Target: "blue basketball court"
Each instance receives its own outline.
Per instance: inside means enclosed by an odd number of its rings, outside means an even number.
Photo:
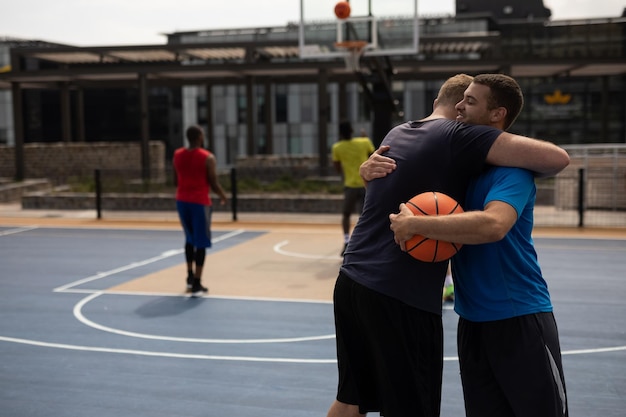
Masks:
[[[331,291],[341,260],[338,226],[223,228],[214,231],[214,246],[208,253],[204,279],[210,290],[208,297],[190,298],[184,292],[183,236],[178,228],[110,228],[0,225],[0,407],[2,416],[152,416],[273,416],[324,416],[335,395],[336,369]],[[626,408],[626,280],[626,240],[582,236],[574,237],[536,236],[536,244],[543,270],[549,284],[560,332],[571,417],[622,417]],[[449,304],[444,305],[445,357],[442,417],[464,416],[455,341],[457,317]]]

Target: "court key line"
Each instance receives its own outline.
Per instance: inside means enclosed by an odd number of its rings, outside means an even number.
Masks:
[[[24,232],[36,229],[39,227],[37,226],[33,226],[31,227],[23,227],[12,229],[7,230],[0,232],[0,236],[5,236]]]
[[[165,259],[169,257],[178,255],[183,253],[184,249],[177,250],[171,250],[164,252],[160,255],[142,261],[134,262],[130,264],[84,278],[54,289],[53,292],[67,292],[70,288],[90,282],[125,271],[129,270]],[[222,241],[244,233],[245,229],[240,229],[225,234],[214,239],[213,240],[214,243]]]
[[[55,292],[76,292],[83,293],[87,292],[91,294],[84,298],[75,305],[73,309],[73,314],[78,321],[89,327],[102,331],[125,336],[145,339],[171,341],[191,343],[236,344],[284,343],[290,343],[333,339],[335,334],[307,336],[287,338],[245,339],[190,338],[166,336],[132,332],[114,328],[102,325],[86,318],[82,312],[83,307],[89,302],[106,293],[105,291],[82,290],[69,290],[73,287],[145,265],[173,256],[180,254],[184,250],[171,250],[165,252],[160,255],[141,261],[136,262],[107,271],[64,285],[53,290]],[[233,237],[245,232],[242,228],[225,234],[213,240],[215,242],[222,241]]]
[[[332,260],[338,260],[342,258],[338,255],[334,256],[329,256],[313,255],[304,253],[292,252],[284,250],[283,249],[289,242],[289,240],[285,240],[278,243],[272,248],[275,252],[285,256],[295,257],[299,258],[319,260],[325,259]]]
[[[103,292],[97,292],[85,298],[75,305],[73,312],[74,316],[81,322],[86,325],[95,329],[124,336],[147,339],[169,341],[192,343],[234,344],[250,344],[273,343],[289,343],[311,341],[334,339],[334,334],[314,336],[309,336],[286,338],[248,339],[224,339],[175,337],[132,332],[113,328],[96,323],[86,318],[82,313],[82,309],[87,303],[104,294]]]

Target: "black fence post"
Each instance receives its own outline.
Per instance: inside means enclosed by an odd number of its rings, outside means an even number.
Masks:
[[[237,198],[238,194],[237,185],[237,179],[236,168],[232,167],[231,170],[231,192],[232,194],[231,201],[232,217],[233,221],[237,221],[237,205],[238,203]]]
[[[580,168],[578,171],[578,215],[579,219],[578,226],[580,228],[584,227],[584,203],[585,199],[584,198],[585,192],[584,169]]]
[[[102,211],[101,200],[102,196],[101,177],[101,173],[100,169],[96,169],[94,174],[95,186],[96,208],[97,214],[97,218],[100,219],[102,218]]]

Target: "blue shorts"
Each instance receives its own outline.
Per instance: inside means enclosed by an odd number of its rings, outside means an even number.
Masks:
[[[186,243],[192,244],[195,248],[209,248],[212,246],[211,239],[211,224],[212,206],[208,206],[200,204],[177,201],[176,204],[179,218],[185,234],[186,239]]]

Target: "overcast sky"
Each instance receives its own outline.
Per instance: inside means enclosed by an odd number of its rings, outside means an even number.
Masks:
[[[162,44],[166,42],[165,33],[221,28],[239,28],[263,26],[282,26],[289,22],[299,22],[300,14],[299,0],[178,0],[174,1],[156,0],[14,0],[4,2],[0,16],[0,37],[42,40],[78,46],[96,46]],[[624,0],[544,0],[544,5],[552,10],[552,20],[604,17],[620,17],[626,4]],[[418,0],[418,14],[454,14],[455,0]],[[332,5],[336,0],[307,0],[316,3],[328,2]],[[391,0],[376,0],[385,3]]]

